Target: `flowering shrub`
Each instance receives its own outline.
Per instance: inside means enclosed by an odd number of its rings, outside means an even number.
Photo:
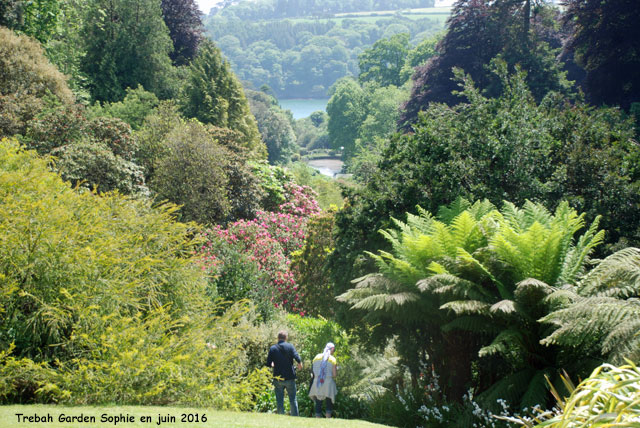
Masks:
[[[287,201],[279,205],[277,212],[259,211],[254,220],[240,220],[230,224],[225,228],[219,225],[205,233],[206,242],[200,249],[203,268],[208,271],[214,282],[220,280],[220,272],[225,270],[224,261],[220,256],[222,250],[214,242],[220,240],[230,246],[234,246],[247,256],[246,260],[253,264],[268,280],[268,290],[263,290],[264,285],[254,283],[251,287],[238,284],[237,287],[254,288],[252,292],[240,292],[236,289],[233,293],[223,292],[222,296],[234,299],[242,297],[267,299],[274,307],[305,315],[299,287],[290,268],[292,253],[303,247],[307,232],[307,224],[310,217],[320,212],[312,189],[289,182],[283,185]]]

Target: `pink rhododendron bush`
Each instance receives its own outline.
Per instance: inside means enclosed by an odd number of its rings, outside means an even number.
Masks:
[[[230,224],[225,228],[217,226],[205,232],[205,242],[200,248],[202,268],[210,275],[210,293],[231,300],[250,298],[258,304],[266,302],[273,307],[304,315],[305,311],[302,305],[302,297],[291,268],[292,253],[302,248],[307,235],[307,224],[310,218],[320,212],[315,193],[310,187],[288,182],[283,185],[286,201],[279,205],[276,212],[259,211],[253,220],[240,220]]]

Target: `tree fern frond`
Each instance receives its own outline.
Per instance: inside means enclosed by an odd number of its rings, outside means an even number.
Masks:
[[[588,273],[578,285],[580,294],[585,296],[598,295],[613,296],[623,298],[640,295],[640,249],[630,247],[619,251],[609,256],[603,260],[592,270]]]
[[[471,203],[467,200],[459,196],[454,202],[447,206],[441,206],[438,210],[437,217],[442,223],[450,224],[456,216],[471,207]]]
[[[438,274],[421,280],[416,283],[417,287],[423,292],[431,293],[439,295],[446,295],[456,299],[486,300],[491,298],[491,294],[486,291],[483,287],[471,281],[446,273],[444,274]]]
[[[484,244],[486,245],[486,241],[484,236],[478,226],[478,222],[474,219],[469,211],[464,211],[461,214],[454,218],[450,225],[451,229],[451,235],[456,246],[461,247],[470,252],[472,252]]]
[[[483,357],[498,354],[506,354],[510,346],[516,346],[520,348],[524,348],[524,344],[522,333],[513,329],[508,329],[506,330],[502,330],[493,340],[489,345],[482,347],[479,351],[478,356]]]
[[[486,267],[471,254],[462,248],[458,248],[457,255],[458,259],[472,266],[482,273],[486,278],[490,279],[493,284],[495,284],[499,292],[501,298],[505,299],[512,298],[511,294],[507,288],[496,278],[493,275],[487,267]]]
[[[636,314],[626,318],[612,329],[605,339],[602,344],[602,353],[610,356],[611,361],[615,364],[622,364],[626,358],[632,361],[640,361],[640,303],[633,301],[628,301],[624,303],[630,306],[631,312]]]
[[[389,289],[393,287],[393,281],[390,279],[379,273],[371,273],[358,278],[351,281],[351,283],[355,284],[355,288],[360,289],[364,288],[373,289]]]
[[[516,284],[516,288],[514,292],[515,301],[525,306],[531,306],[536,305],[539,303],[543,303],[545,298],[554,292],[556,289],[550,286],[544,282],[534,278],[527,278]]]
[[[396,312],[402,310],[401,307],[409,303],[419,300],[419,296],[413,293],[401,292],[402,293],[386,294],[387,293],[370,295],[366,297],[362,297],[355,301],[355,297],[351,294],[351,299],[353,302],[351,308],[356,309],[362,309],[368,311]],[[344,302],[350,296],[345,296]],[[339,298],[342,298],[342,294]]]
[[[610,338],[607,349],[612,350],[620,346],[620,342],[616,340],[626,338],[622,325],[632,322],[640,317],[640,305],[633,301],[621,301],[614,298],[598,297],[580,298],[565,309],[557,310],[540,319],[540,322],[553,324],[559,328],[540,342],[545,345],[555,344],[572,347],[583,346],[592,346],[598,343],[602,343],[608,337]],[[617,328],[621,328],[621,336],[611,335]],[[611,352],[604,349],[604,345],[600,345],[603,356]]]
[[[524,205],[522,210],[524,214],[522,218],[524,223],[521,225],[522,229],[526,229],[535,223],[538,223],[542,225],[550,225],[553,219],[552,215],[547,209],[544,205],[532,202],[527,200]]]
[[[393,229],[389,229],[385,232],[395,234],[400,234],[409,233],[411,232],[411,228],[405,223],[404,222],[393,217],[390,217],[391,220],[399,231],[399,232]],[[406,215],[411,216],[409,213]],[[382,234],[385,231],[381,231]]]
[[[447,269],[443,264],[433,261],[428,265],[427,270],[434,275],[445,274],[449,273]]]
[[[470,314],[475,315],[479,314],[484,315],[488,314],[490,305],[484,302],[479,301],[475,300],[462,300],[458,301],[447,302],[440,307],[440,309],[453,311],[457,315]]]
[[[418,212],[418,215],[407,215],[407,225],[412,229],[420,233],[425,234],[430,234],[432,230],[432,226],[435,220],[435,219],[430,213],[419,206],[415,206]]]
[[[509,315],[517,312],[516,305],[514,301],[510,300],[502,300],[490,306],[489,311],[493,314],[507,314]]]
[[[428,266],[436,259],[440,258],[447,250],[442,247],[440,240],[428,235],[421,234],[421,235],[403,237],[403,248],[396,252],[409,263],[417,268],[424,274],[428,272]]]
[[[482,335],[489,335],[491,336],[499,333],[503,329],[500,327],[493,323],[487,323],[486,317],[470,315],[457,317],[448,323],[442,326],[442,330],[446,332],[457,330],[469,331],[478,333]]]
[[[523,395],[529,387],[530,379],[534,377],[537,371],[531,368],[527,368],[503,377],[495,383],[489,389],[478,395],[478,399],[489,407],[496,409],[498,399],[503,399],[510,403],[518,403]]]
[[[604,240],[605,233],[602,230],[598,231],[600,215],[594,221],[586,232],[579,238],[577,243],[569,252],[565,260],[556,285],[570,284],[574,284],[583,273],[585,264],[594,248],[601,244]]]
[[[521,227],[522,224],[524,224],[524,213],[519,209],[512,203],[507,201],[503,201],[503,206],[500,212],[505,223],[509,225],[516,233],[520,233],[527,227]]]
[[[474,203],[468,210],[476,221],[480,221],[484,217],[493,212],[496,211],[496,207],[487,199],[482,199],[484,200],[479,200]]]
[[[561,288],[555,288],[554,291],[545,297],[543,303],[548,306],[552,309],[561,309],[567,306],[577,300],[581,298],[577,293],[574,287],[570,286],[566,286]]]

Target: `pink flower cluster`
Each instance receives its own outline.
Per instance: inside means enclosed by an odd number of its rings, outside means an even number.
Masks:
[[[314,190],[307,186],[300,186],[294,183],[288,182],[284,186],[286,202],[279,206],[279,211],[299,216],[308,217],[319,213],[320,209],[316,197],[317,195]]]
[[[240,245],[242,249],[269,279],[271,288],[270,299],[274,306],[303,315],[301,295],[293,273],[290,268],[292,253],[303,247],[306,236],[308,218],[320,212],[313,190],[306,186],[299,186],[293,183],[287,183],[284,187],[286,194],[286,202],[280,205],[278,212],[258,212],[256,218],[250,221],[240,220],[231,224],[225,229],[218,225],[208,233],[222,239],[230,244]],[[211,250],[211,246],[206,243],[201,249],[203,265],[213,273],[218,269],[220,261]]]

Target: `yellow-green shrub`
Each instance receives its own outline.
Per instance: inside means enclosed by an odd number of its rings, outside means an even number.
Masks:
[[[0,143],[0,319],[0,352],[5,352],[0,360],[0,401],[40,401],[55,400],[74,403],[203,404],[226,408],[247,408],[257,390],[262,391],[269,380],[265,371],[249,372],[243,363],[242,350],[233,339],[234,325],[246,309],[241,305],[225,312],[205,298],[206,278],[192,260],[194,225],[173,221],[174,205],[152,207],[148,201],[125,198],[117,193],[98,196],[90,192],[72,188],[48,169],[49,160],[19,148],[16,142],[4,139]],[[8,366],[20,367],[23,379],[17,381]],[[206,346],[215,337],[215,347]],[[26,382],[30,388],[20,388]]]

